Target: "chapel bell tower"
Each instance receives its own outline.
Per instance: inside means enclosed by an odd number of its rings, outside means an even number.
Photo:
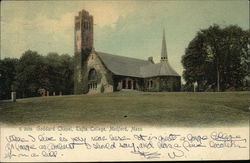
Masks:
[[[87,69],[86,64],[87,59],[93,47],[93,16],[89,14],[87,10],[83,10],[78,13],[78,16],[75,16],[75,20],[74,25],[75,23],[74,34],[74,41],[75,45],[74,48],[75,54],[74,61],[75,59],[74,78],[74,93],[77,94],[81,94],[85,92],[86,87],[84,84]]]
[[[88,49],[92,49],[93,45],[93,16],[89,14],[86,10],[81,10],[83,11],[80,11],[78,16],[75,17],[75,52],[81,52],[82,48],[83,50]]]

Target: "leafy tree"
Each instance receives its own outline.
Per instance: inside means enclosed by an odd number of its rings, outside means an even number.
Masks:
[[[62,90],[62,86],[63,87],[61,84],[63,79],[63,77],[60,72],[61,70],[61,66],[62,66],[60,62],[60,56],[56,53],[50,53],[45,57],[46,61],[46,65],[49,71],[48,75],[49,83],[48,87],[47,89],[51,92],[56,92]]]
[[[248,75],[249,75],[248,66],[248,61],[250,53],[249,47],[250,43],[250,32],[248,31],[244,31],[240,28],[236,26],[229,26],[224,29],[224,36],[225,40],[224,44],[222,48],[225,55],[224,57],[226,61],[221,69],[222,69],[221,78],[223,85],[227,84],[226,88],[229,86],[236,88],[240,86],[242,86],[244,77]]]
[[[202,30],[198,32],[195,38],[189,43],[188,47],[185,51],[185,54],[182,58],[182,63],[184,68],[183,76],[189,86],[192,83],[197,82],[199,88],[203,89],[207,89],[210,87],[217,87],[217,91],[223,90],[227,89],[231,87],[237,88],[242,86],[244,77],[247,75],[247,60],[249,53],[249,31],[243,31],[240,27],[236,26],[229,26],[223,29],[221,29],[218,25],[214,25],[206,29]]]
[[[66,54],[60,55],[59,55],[56,53],[50,53],[45,57],[47,68],[48,66],[49,73],[47,73],[47,76],[49,80],[49,85],[48,83],[47,89],[53,92],[61,92],[64,94],[71,94],[73,90],[73,58]]]
[[[0,60],[0,95],[1,99],[5,99],[10,98],[10,91],[16,91],[18,97],[29,97],[40,96],[39,89],[44,89],[50,92],[56,92],[58,95],[60,91],[64,94],[73,94],[73,58],[67,54],[59,55],[56,53],[50,53],[46,56],[42,56],[35,51],[28,50],[22,54],[19,60],[7,58],[3,60]]]
[[[29,97],[38,96],[38,90],[39,88],[47,85],[46,81],[46,77],[45,75],[48,71],[45,64],[44,57],[34,51],[28,50],[22,55],[17,66],[17,74],[16,79],[18,84],[18,88],[21,93],[21,97]]]
[[[62,90],[64,94],[73,94],[74,83],[73,79],[74,81],[74,64],[73,57],[72,57],[67,54],[63,54],[62,56],[61,54],[61,61],[60,59],[62,67],[61,70],[61,75],[63,80],[62,82],[63,88]]]
[[[11,91],[15,91],[16,89],[16,83],[15,79],[16,73],[16,67],[18,63],[18,59],[4,58],[6,59],[0,60],[0,99],[9,99],[11,95]]]

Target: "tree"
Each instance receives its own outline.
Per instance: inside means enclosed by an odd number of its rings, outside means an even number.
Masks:
[[[35,51],[28,50],[22,54],[19,60],[17,59],[11,59],[7,58],[3,60],[0,60],[0,95],[1,99],[5,99],[10,98],[10,91],[16,91],[18,97],[29,97],[40,96],[39,90],[45,90],[59,94],[60,91],[64,94],[73,94],[73,58],[67,54],[59,55],[56,53],[50,53],[46,56],[42,56]]]
[[[18,59],[4,58],[6,59],[0,60],[0,99],[9,99],[11,95],[11,91],[16,91],[16,83],[15,79],[16,73],[16,67],[18,63]]]
[[[222,45],[222,49],[225,54],[224,59],[226,59],[222,68],[222,74],[221,79],[224,83],[222,84],[227,84],[232,87],[236,88],[240,86],[242,86],[244,77],[248,75],[249,75],[248,66],[248,61],[250,53],[249,47],[250,43],[250,32],[248,31],[244,31],[240,28],[236,26],[229,26],[224,29],[224,35],[225,41],[223,47]]]
[[[63,87],[63,90],[62,90],[64,94],[73,94],[74,92],[73,93],[74,85],[74,64],[73,57],[72,57],[67,54],[63,54],[62,56],[61,54],[61,61],[60,59],[62,67],[61,70],[61,74],[63,78],[61,79],[63,79],[62,83]]]
[[[48,83],[43,81],[46,81],[46,75],[45,75],[48,71],[45,64],[44,57],[34,51],[28,50],[22,55],[17,66],[17,73],[16,78],[18,85],[18,91],[21,92],[21,97],[29,97],[38,96],[38,89],[42,87],[47,85]]]
[[[59,55],[56,53],[49,53],[45,58],[46,64],[49,70],[50,70],[48,74],[47,72],[47,76],[49,80],[49,84],[47,88],[47,89],[53,92],[58,92],[62,91],[64,95],[65,94],[72,94],[73,92],[73,57],[72,57],[67,54]]]
[[[231,87],[238,88],[242,86],[244,77],[247,75],[247,60],[249,53],[249,31],[243,31],[240,27],[236,26],[229,26],[223,29],[221,29],[218,25],[214,25],[206,29],[199,31],[196,36],[189,44],[182,59],[182,63],[184,67],[183,77],[187,82],[187,84],[197,82],[199,88],[206,89],[210,87],[217,87],[217,91],[225,90]]]

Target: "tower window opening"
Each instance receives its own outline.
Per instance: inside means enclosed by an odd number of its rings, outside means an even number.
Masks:
[[[76,30],[80,29],[80,22],[77,22],[75,25]]]
[[[89,22],[88,21],[84,21],[84,29],[89,30]]]

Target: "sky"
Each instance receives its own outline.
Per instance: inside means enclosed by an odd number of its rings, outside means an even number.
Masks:
[[[214,24],[217,24],[223,27],[230,25],[237,25],[241,27],[245,30],[249,29],[249,4],[248,0],[205,0],[201,1],[195,0],[165,0],[152,1],[140,0],[133,0],[100,1],[96,0],[92,1],[32,1],[1,1],[1,58],[12,57],[18,58],[28,49],[32,50],[44,55],[50,52],[56,52],[60,54],[65,54],[74,55],[74,16],[77,16],[80,10],[85,9],[94,17],[94,46],[96,51],[106,52],[113,54],[142,59],[146,59],[151,55],[156,63],[160,60],[163,29],[165,29],[167,46],[168,58],[170,65],[182,76],[183,68],[181,62],[181,58],[184,54],[189,43],[200,29],[205,29]]]

